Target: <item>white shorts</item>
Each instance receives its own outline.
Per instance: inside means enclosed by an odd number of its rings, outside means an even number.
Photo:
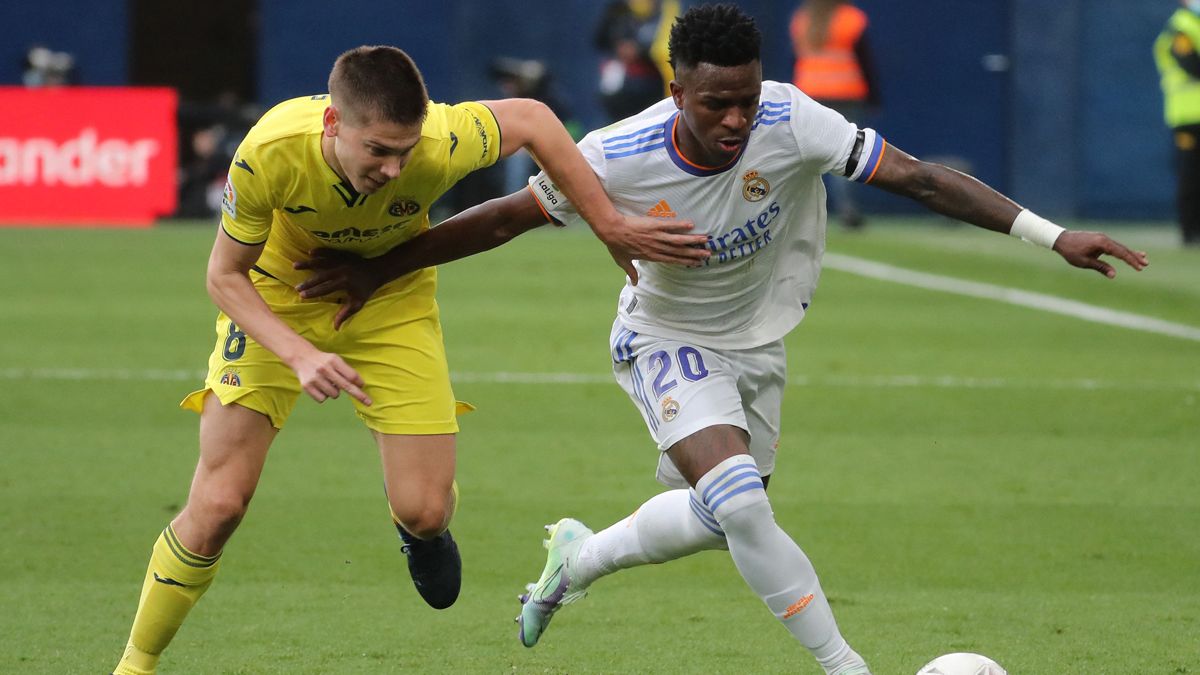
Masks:
[[[618,319],[614,324],[610,338],[614,375],[640,412],[660,452],[656,479],[671,488],[687,488],[688,484],[665,452],[677,442],[698,431],[714,425],[732,425],[744,430],[750,435],[750,451],[762,475],[770,475],[774,470],[779,437],[782,395],[786,380],[786,353],[782,339],[752,349],[738,350],[708,348],[680,341],[644,335],[629,330]]]

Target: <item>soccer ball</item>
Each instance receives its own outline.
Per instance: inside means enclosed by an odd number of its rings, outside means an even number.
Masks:
[[[991,659],[981,655],[972,653],[952,653],[938,657],[921,668],[916,675],[1008,675],[1006,671],[997,663]]]

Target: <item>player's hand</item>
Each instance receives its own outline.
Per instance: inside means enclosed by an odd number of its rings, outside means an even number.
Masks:
[[[316,249],[309,252],[310,259],[293,263],[295,269],[312,271],[309,278],[295,287],[302,298],[309,299],[341,292],[346,296],[334,318],[334,326],[337,330],[354,314],[361,309],[374,292],[383,284],[383,280],[375,271],[368,261],[352,253],[331,249]]]
[[[1132,250],[1103,234],[1095,232],[1067,230],[1060,234],[1053,247],[1067,262],[1076,267],[1093,269],[1109,278],[1117,276],[1115,268],[1099,258],[1102,255],[1110,255],[1122,260],[1135,270],[1140,271],[1149,265],[1146,253]]]
[[[330,398],[338,398],[341,391],[345,391],[365,405],[370,406],[373,400],[363,391],[364,382],[359,374],[338,355],[314,349],[289,364],[298,376],[302,389],[317,402],[323,402]]]
[[[693,228],[693,223],[647,216],[635,217],[625,216],[621,224],[615,227],[595,229],[597,236],[606,244],[613,259],[628,275],[632,284],[637,285],[638,275],[631,261],[635,259],[697,267],[708,258],[710,253],[706,245],[707,236],[689,233]]]

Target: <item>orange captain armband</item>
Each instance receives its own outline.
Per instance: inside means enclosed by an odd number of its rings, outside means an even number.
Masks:
[[[887,143],[874,129],[858,129],[854,144],[843,175],[850,180],[863,183],[869,183],[874,176],[886,151]]]

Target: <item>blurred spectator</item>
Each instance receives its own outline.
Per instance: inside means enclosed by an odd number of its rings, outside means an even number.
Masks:
[[[39,44],[30,48],[26,53],[23,65],[23,84],[27,87],[37,87],[60,86],[74,84],[76,76],[75,58],[70,53],[54,51]]]
[[[555,87],[546,64],[537,60],[525,60],[507,57],[497,57],[491,61],[489,73],[501,90],[505,98],[531,98],[545,103],[563,123],[567,130],[575,140],[581,139],[584,133],[583,125],[572,114],[570,109]],[[503,189],[490,197],[508,194],[524,187],[529,177],[539,172],[532,157],[523,149],[502,161],[504,169]]]
[[[654,53],[656,44],[665,42],[664,29],[669,26],[678,10],[678,2],[661,3],[657,0],[615,0],[607,6],[595,33],[595,45],[605,56],[601,66],[599,90],[602,104],[610,121],[616,121],[637,113],[665,96],[665,82],[670,79],[657,62]],[[670,5],[671,12],[665,12],[663,5]],[[660,60],[665,64],[665,58],[659,53]]]
[[[225,91],[212,103],[181,102],[179,111],[180,149],[179,201],[175,216],[186,218],[202,218],[215,215],[220,207],[225,179],[237,147],[261,112],[254,107],[242,103],[233,92]]]
[[[1166,122],[1173,132],[1176,151],[1177,183],[1177,207],[1183,242],[1190,246],[1200,246],[1200,150],[1197,146],[1200,139],[1200,57],[1197,53],[1197,47],[1200,43],[1200,0],[1181,0],[1182,7],[1175,11],[1154,44],[1155,59],[1160,73],[1164,99],[1164,114]]]
[[[804,0],[793,14],[790,24],[790,33],[795,59],[793,82],[796,87],[818,102],[837,111],[850,121],[859,122],[867,106],[877,106],[879,101],[866,35],[868,20],[866,14],[847,0]],[[834,179],[825,181],[844,227],[851,229],[861,228],[864,222],[852,196],[852,187],[848,181]]]

